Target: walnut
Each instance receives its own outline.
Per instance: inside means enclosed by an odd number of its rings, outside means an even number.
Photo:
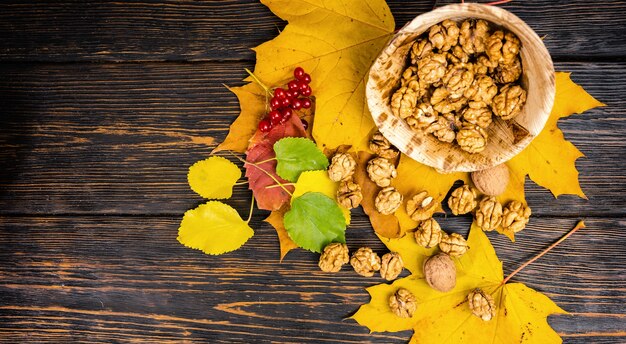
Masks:
[[[492,296],[482,291],[481,289],[477,288],[470,292],[467,297],[470,309],[474,315],[480,318],[485,321],[489,321],[496,316],[496,306]]]
[[[414,195],[411,199],[407,201],[406,210],[411,219],[415,221],[422,221],[427,219],[431,217],[437,208],[437,202],[434,201],[433,197],[429,196],[427,191],[422,191]]]
[[[401,83],[401,87],[407,87],[413,90],[417,96],[417,98],[423,97],[428,91],[430,85],[426,82],[420,79],[417,74],[418,68],[414,66],[410,66],[402,72]]]
[[[501,164],[491,168],[479,171],[472,172],[471,177],[474,184],[479,191],[487,195],[493,196],[497,196],[501,194],[505,191],[509,181],[509,171],[506,164]]]
[[[391,102],[391,106],[392,112],[395,116],[399,116],[401,118],[405,118],[409,116],[414,112],[417,101],[419,97],[417,93],[411,88],[404,86],[399,89],[392,95]]]
[[[486,53],[488,56],[490,61],[497,63],[501,62],[503,58],[502,57],[502,50],[504,35],[503,31],[496,31],[488,38],[486,46]]]
[[[463,185],[454,190],[451,194],[448,200],[448,204],[454,215],[460,215],[465,214],[471,212],[475,208],[477,204],[476,199],[477,195],[476,190],[472,188],[468,185]]]
[[[478,126],[485,129],[492,123],[492,112],[489,107],[487,107],[485,103],[481,102],[469,102],[469,106],[462,111],[462,116],[465,121]]]
[[[356,162],[353,157],[349,154],[345,153],[337,153],[332,157],[331,162],[328,168],[328,174],[330,179],[334,181],[339,181],[351,178],[355,171],[356,167]]]
[[[425,102],[420,102],[417,106],[415,111],[412,116],[410,116],[405,119],[408,125],[415,129],[420,130],[426,129],[431,124],[438,119],[438,114],[430,104]]]
[[[453,289],[456,284],[456,268],[454,262],[447,253],[439,253],[427,259],[424,263],[423,268],[425,280],[430,287],[441,292],[447,292]]]
[[[458,41],[459,35],[459,29],[457,25],[454,21],[450,20],[445,20],[439,24],[435,25],[430,28],[429,35],[429,40],[432,44],[433,47],[438,49],[441,51],[448,51],[451,47],[456,45]]]
[[[441,114],[447,114],[452,112],[461,110],[467,103],[467,98],[462,96],[455,97],[444,87],[440,87],[435,89],[431,96],[430,101],[435,111],[439,112]]]
[[[445,234],[442,237],[440,244],[439,242],[439,247],[441,251],[448,254],[453,257],[460,257],[467,252],[468,248],[466,240],[460,235],[456,233],[453,233],[449,235]]]
[[[482,152],[486,148],[488,135],[484,129],[477,125],[469,123],[465,123],[461,129],[457,132],[456,136],[456,140],[460,147],[462,149],[472,154]]]
[[[511,231],[515,233],[523,230],[528,222],[531,215],[531,208],[518,201],[512,201],[506,205],[503,210],[502,225],[502,229]]]
[[[471,101],[482,102],[486,104],[486,105],[490,105],[494,96],[498,93],[498,89],[493,79],[486,75],[480,75],[475,78],[471,86],[465,91],[464,96]]]
[[[397,176],[397,172],[394,166],[390,161],[386,159],[381,157],[377,157],[370,160],[367,165],[367,172],[370,179],[380,187],[386,187],[391,184],[391,180]]]
[[[417,65],[419,60],[423,58],[432,52],[433,47],[430,41],[426,39],[418,40],[413,43],[410,50],[410,55],[412,65]]]
[[[424,221],[420,222],[417,229],[414,234],[417,243],[422,246],[426,248],[430,248],[435,246],[440,243],[442,238],[445,234],[436,220],[431,218]]]
[[[404,318],[411,318],[417,307],[415,296],[408,290],[403,288],[399,288],[389,299],[389,306],[392,312],[399,317]]]
[[[375,199],[375,206],[378,212],[384,215],[389,215],[395,212],[401,205],[403,200],[403,196],[393,187],[389,186],[384,188],[380,190]]]
[[[352,209],[359,206],[363,198],[362,192],[361,188],[359,184],[355,183],[351,180],[345,180],[340,182],[339,186],[336,193],[337,202],[342,206],[348,209]]]
[[[493,73],[494,69],[499,65],[497,64],[499,63],[490,61],[488,57],[484,55],[479,55],[481,56],[478,56],[474,64],[473,63],[474,69],[475,76],[476,75],[485,75]]]
[[[473,70],[466,65],[457,64],[455,65],[449,65],[448,69],[442,79],[443,84],[448,92],[450,97],[456,99],[462,96],[465,92],[472,84],[474,80],[474,75]]]
[[[505,84],[514,82],[518,80],[522,73],[522,67],[520,59],[516,58],[511,64],[499,64],[495,70],[494,78],[498,83]]]
[[[456,134],[448,119],[443,116],[439,116],[438,119],[429,126],[426,131],[428,133],[432,133],[435,137],[441,141],[450,143],[454,141]]]
[[[348,248],[346,244],[338,243],[331,243],[326,246],[321,254],[318,265],[322,271],[327,272],[339,272],[343,265],[349,262]]]
[[[350,264],[359,275],[366,277],[372,277],[376,271],[379,271],[381,267],[381,260],[379,256],[368,247],[361,247],[355,252],[353,254],[350,260]]]
[[[372,151],[380,157],[388,159],[393,159],[397,157],[399,153],[398,149],[389,142],[380,132],[376,132],[372,137],[369,143],[369,147],[371,151]]]
[[[434,83],[439,82],[446,72],[447,62],[446,58],[444,54],[431,54],[423,58],[418,61],[418,75],[419,79],[431,84]]]
[[[509,32],[505,33],[502,31],[496,31],[488,38],[486,52],[491,61],[506,65],[512,64],[519,55],[520,47],[520,41],[513,33]]]
[[[491,231],[497,228],[501,224],[503,211],[502,206],[493,196],[485,196],[479,203],[475,214],[476,224],[481,227],[485,231]]]
[[[489,26],[487,22],[483,20],[468,19],[461,24],[459,36],[459,44],[467,54],[481,53],[485,51],[487,41],[489,37]]]
[[[526,101],[526,91],[521,87],[517,85],[512,85],[508,84],[500,89],[500,93],[493,98],[492,109],[493,113],[505,120],[513,118],[520,113]]]
[[[403,261],[401,257],[398,253],[394,252],[390,252],[382,256],[382,261],[381,265],[380,272],[381,277],[389,281],[396,279],[400,274],[404,268]]]
[[[449,63],[456,64],[465,64],[469,63],[470,55],[464,51],[460,45],[456,45],[446,54],[447,58],[449,62]]]

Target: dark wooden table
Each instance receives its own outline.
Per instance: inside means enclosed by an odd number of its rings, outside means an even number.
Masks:
[[[187,166],[203,158],[225,137],[229,125],[238,114],[238,102],[222,84],[239,85],[255,62],[251,48],[275,36],[285,24],[255,0],[90,2],[89,1],[1,1],[0,18],[0,342],[183,342],[406,342],[411,333],[374,334],[350,320],[343,320],[369,299],[363,288],[382,282],[377,278],[362,278],[347,268],[337,275],[322,274],[317,267],[317,255],[302,251],[293,252],[280,264],[276,233],[263,219],[268,213],[257,211],[251,222],[257,233],[241,250],[215,258],[183,247],[176,240],[178,224],[184,211],[203,202],[186,184]],[[548,318],[550,323],[568,343],[613,343],[626,341],[626,168],[626,2],[617,0],[521,0],[505,5],[543,36],[559,71],[573,71],[572,78],[607,106],[559,122],[565,134],[586,156],[577,162],[582,186],[590,200],[565,195],[555,201],[549,191],[527,182],[527,198],[535,213],[529,226],[513,245],[504,236],[490,235],[507,273],[554,241],[583,217],[589,226],[514,278],[544,293],[572,314]],[[382,253],[385,248],[373,235],[366,217],[357,210],[347,237],[351,249],[367,244]],[[407,1],[389,0],[398,27],[434,6],[434,0]],[[240,186],[229,203],[245,215],[251,194]],[[470,219],[463,217],[445,220],[450,230],[466,234]]]

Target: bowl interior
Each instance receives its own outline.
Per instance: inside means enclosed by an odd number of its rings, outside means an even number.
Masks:
[[[498,7],[470,3],[449,5],[418,16],[399,31],[375,61],[370,71],[366,91],[369,108],[375,122],[385,137],[401,151],[417,161],[436,168],[444,172],[471,171],[481,170],[504,163],[520,152],[540,133],[548,119],[554,101],[555,89],[554,68],[549,54],[542,41],[528,25],[511,13]],[[390,98],[400,85],[401,72],[407,67],[407,57],[412,43],[432,26],[446,19],[459,22],[468,18],[483,19],[491,23],[492,27],[501,27],[513,32],[521,41],[520,57],[522,62],[523,72],[519,82],[527,92],[527,101],[521,113],[513,119],[506,121],[494,117],[494,122],[487,130],[489,136],[488,143],[484,151],[473,154],[466,152],[456,145],[441,142],[434,137],[412,130],[405,121],[392,115],[390,104]]]

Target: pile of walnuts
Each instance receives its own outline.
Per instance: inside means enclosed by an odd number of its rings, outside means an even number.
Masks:
[[[486,129],[492,124],[494,116],[505,120],[512,119],[520,113],[526,101],[526,91],[517,83],[523,71],[519,55],[521,42],[513,33],[501,30],[493,31],[488,22],[483,20],[467,19],[458,25],[455,21],[446,20],[431,27],[430,30],[412,44],[408,58],[409,66],[403,71],[400,82],[400,86],[391,97],[391,106],[393,114],[403,119],[414,130],[430,134],[443,142],[458,144],[460,148],[470,153],[477,153],[483,151],[487,145],[488,135]]]

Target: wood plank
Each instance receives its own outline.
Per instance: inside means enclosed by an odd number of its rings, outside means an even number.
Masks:
[[[337,274],[323,274],[317,267],[318,255],[300,250],[290,253],[282,264],[278,262],[279,249],[273,230],[256,215],[251,223],[257,233],[242,249],[223,256],[210,256],[185,248],[175,241],[179,218],[127,217],[1,217],[0,222],[0,332],[12,341],[145,341],[171,342],[184,340],[218,342],[357,342],[404,343],[410,336],[409,332],[393,334],[372,334],[352,321],[343,319],[369,300],[365,287],[382,282],[379,277],[361,278],[347,267]],[[626,239],[626,219],[588,219],[588,227],[513,278],[546,294],[573,315],[551,316],[548,321],[570,343],[606,342],[626,340],[623,325],[625,316],[626,257],[621,245]],[[560,237],[575,224],[573,219],[537,218],[513,245],[501,235],[489,234],[508,273]],[[350,250],[367,245],[382,254],[386,250],[361,216],[356,216],[347,238]],[[440,220],[445,229],[466,234],[470,223],[464,218],[449,218]]]
[[[208,155],[212,147],[223,139],[229,125],[238,113],[238,101],[222,84],[239,84],[245,64],[155,64],[4,64],[0,66],[0,112],[2,120],[0,137],[0,214],[179,214],[203,201],[188,188],[186,181],[187,167]],[[574,80],[580,83],[593,95],[607,103],[607,107],[572,117],[560,123],[567,137],[588,156],[577,163],[583,189],[589,197],[589,202],[573,196],[562,196],[555,202],[550,193],[531,182],[527,183],[528,199],[536,215],[581,216],[624,216],[624,185],[626,178],[623,133],[626,129],[622,114],[626,112],[626,63],[571,63],[557,65],[558,70],[572,70]],[[237,189],[233,203],[246,208],[250,196],[243,185]]]
[[[257,0],[229,0],[194,2],[184,0],[119,2],[109,1],[90,2],[66,0],[45,3],[30,1],[4,1],[0,6],[0,60],[11,61],[165,61],[252,60],[254,56],[251,48],[275,36],[284,24]],[[623,14],[626,10],[626,3],[618,0],[595,1],[591,7],[588,0],[532,0],[509,3],[503,6],[522,18],[542,36],[554,58],[562,59],[598,57],[613,58],[626,56],[626,21]],[[388,0],[398,28],[416,16],[431,9],[435,1]]]

